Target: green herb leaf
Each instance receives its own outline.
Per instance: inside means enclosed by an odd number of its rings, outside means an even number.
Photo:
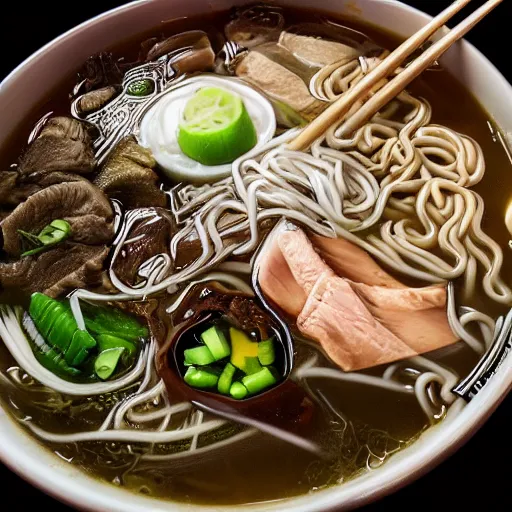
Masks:
[[[60,219],[56,219],[42,229],[38,236],[18,229],[18,233],[36,247],[22,253],[21,257],[34,255],[54,246],[68,238],[71,232],[71,227],[68,222]]]

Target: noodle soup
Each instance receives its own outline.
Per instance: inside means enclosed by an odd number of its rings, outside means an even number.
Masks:
[[[253,7],[171,25],[167,34],[152,34],[90,59],[79,73],[71,102],[67,85],[52,98],[56,108],[37,125],[26,148],[18,144],[19,158],[5,152],[3,162],[5,190],[2,205],[3,258],[0,273],[3,295],[1,365],[3,402],[20,424],[63,458],[112,483],[159,498],[223,505],[282,499],[350,480],[377,469],[469,398],[460,387],[486,351],[498,341],[496,322],[510,304],[506,258],[509,235],[501,219],[507,202],[507,186],[494,188],[495,178],[506,179],[507,155],[488,129],[488,116],[448,73],[435,66],[364,126],[346,139],[331,128],[305,152],[292,152],[286,147],[299,131],[383,59],[398,42],[389,34],[309,12]]]

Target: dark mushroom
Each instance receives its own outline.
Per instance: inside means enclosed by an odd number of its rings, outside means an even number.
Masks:
[[[166,196],[159,188],[157,175],[152,169],[157,165],[150,151],[138,145],[133,136],[128,136],[115,147],[95,180],[95,184],[109,196],[122,202],[125,208],[136,208],[154,206],[162,207],[166,205]]]
[[[274,6],[256,5],[238,9],[233,20],[228,23],[225,28],[225,34],[227,39],[238,43],[246,48],[252,48],[266,42],[276,40],[284,26],[285,20],[280,8]]]
[[[82,181],[87,181],[86,178],[76,174],[61,172],[54,172],[46,174],[21,175],[17,169],[0,173],[0,205],[10,207],[14,207],[26,200],[30,196],[49,186],[60,183]]]
[[[45,173],[58,171],[81,174],[87,174],[94,171],[96,163],[91,139],[84,124],[74,118],[56,117],[48,120],[40,134],[28,148],[21,158],[18,169],[21,174],[26,175],[37,173]]]
[[[156,43],[149,51],[145,61],[153,61],[164,55],[175,53],[177,54],[173,60],[173,68],[181,74],[207,70],[213,67],[215,56],[206,32],[195,30],[172,36],[161,42]]]
[[[113,57],[112,53],[104,52],[93,56],[88,59],[79,73],[80,86],[79,89],[88,92],[103,87],[121,85],[123,78],[123,72],[118,61]]]
[[[111,86],[107,86],[100,89],[94,90],[84,94],[78,101],[77,106],[79,113],[88,113],[96,111],[103,107],[112,99],[116,96],[119,90],[117,87]]]
[[[162,253],[167,254],[170,249],[170,242],[175,230],[175,223],[168,211],[162,208],[149,208],[140,210],[140,220],[135,222],[134,226],[130,231],[129,238],[135,240],[123,248],[118,255],[114,263],[113,268],[118,278],[127,284],[132,286],[138,283],[141,279],[138,275],[138,271],[141,265],[152,257]]]
[[[40,292],[54,298],[86,285],[92,286],[102,284],[103,264],[109,252],[109,248],[105,246],[90,246],[66,242],[54,248],[35,257],[26,257],[12,263],[0,263],[0,282],[1,288],[9,293],[13,290],[27,293]]]
[[[19,230],[33,233],[37,233],[56,219],[62,219],[68,222],[71,228],[70,241],[91,245],[107,244],[113,236],[113,226],[112,222],[113,214],[109,201],[99,189],[87,181],[54,184],[33,195],[26,201],[15,209],[2,223],[2,229],[4,244],[4,251],[11,257],[19,257],[23,251],[23,239],[19,234]]]

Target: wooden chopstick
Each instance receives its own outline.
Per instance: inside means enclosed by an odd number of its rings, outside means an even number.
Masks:
[[[291,150],[300,150],[307,147],[331,126],[348,112],[353,104],[366,96],[376,83],[392,74],[401,63],[414,52],[438,30],[472,0],[457,0],[425,26],[391,53],[384,61],[361,80],[354,88],[350,89],[306,127],[288,146]]]
[[[389,82],[372,97],[349,119],[337,130],[337,137],[343,137],[352,133],[363,125],[369,120],[384,106],[401,92],[416,78],[429,67],[456,42],[466,35],[471,29],[504,0],[490,0],[453,29],[443,38],[433,45],[412,63],[401,73]]]

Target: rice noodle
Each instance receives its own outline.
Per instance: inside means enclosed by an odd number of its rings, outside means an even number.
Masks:
[[[182,430],[172,430],[163,432],[121,429],[114,429],[110,430],[72,433],[73,434],[59,434],[46,431],[29,421],[25,422],[26,426],[36,435],[40,438],[51,443],[70,443],[79,442],[102,441],[136,442],[145,443],[170,443],[189,439],[196,434],[203,434],[219,428],[226,423],[222,420],[210,420],[193,427]]]
[[[494,338],[495,324],[493,319],[483,313],[473,310],[467,312],[459,316],[457,312],[453,283],[449,283],[448,288],[448,294],[447,315],[450,326],[453,332],[458,336],[472,349],[481,356],[491,344]],[[478,339],[466,329],[467,325],[476,321],[480,330],[482,336],[483,342]]]
[[[360,373],[348,373],[331,368],[317,367],[318,358],[314,357],[305,362],[302,366],[295,370],[293,376],[296,380],[303,381],[312,378],[332,379],[374,386],[391,391],[414,394],[420,406],[430,422],[434,422],[440,418],[448,406],[455,402],[457,397],[451,391],[459,379],[456,374],[444,367],[421,356],[417,356],[406,361],[402,361],[388,366],[381,377],[377,377]],[[443,404],[440,411],[430,396],[433,392],[432,383],[440,385],[439,401]],[[404,384],[395,379],[399,369],[414,379],[414,385]]]
[[[357,373],[348,373],[338,370],[330,368],[311,368],[309,369],[300,369],[296,371],[294,376],[298,379],[319,378],[338,380],[377,387],[393,391],[405,393],[414,393],[412,386],[406,386],[374,376]]]
[[[226,439],[202,447],[192,446],[186,451],[183,451],[164,455],[154,454],[145,454],[140,457],[140,461],[156,461],[160,462],[179,459],[193,455],[203,456],[207,453],[229,446],[237,442],[245,440],[254,435],[257,431],[254,429],[247,429]]]

